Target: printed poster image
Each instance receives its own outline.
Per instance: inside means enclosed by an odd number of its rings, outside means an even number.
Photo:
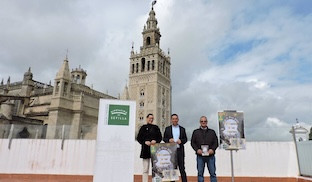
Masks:
[[[151,147],[152,168],[152,180],[153,182],[170,181],[174,181],[179,180],[179,174],[177,170],[177,145],[173,143],[159,143],[152,146]]]
[[[243,112],[231,111],[225,111],[221,112],[218,112],[219,129],[220,139],[220,147],[224,149],[245,149],[245,145],[244,126],[244,117]]]

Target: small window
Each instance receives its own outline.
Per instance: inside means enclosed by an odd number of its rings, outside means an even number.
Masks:
[[[134,63],[133,65],[132,63],[132,73],[134,73],[135,67]]]
[[[143,88],[140,92],[140,97],[144,97],[145,94]]]
[[[165,65],[166,65],[164,60],[162,67],[163,65],[162,69],[162,73],[165,74]]]
[[[145,58],[142,58],[141,63],[141,72],[144,72],[145,68]]]
[[[151,42],[150,37],[147,37],[146,42],[147,46],[151,44]]]
[[[138,73],[138,69],[139,65],[140,64],[136,63],[136,73]]]
[[[150,69],[150,61],[148,61],[147,67],[147,71],[151,70]]]
[[[77,83],[81,83],[80,79],[80,75],[77,75]]]
[[[156,61],[152,60],[152,70],[156,69],[155,68],[155,62]]]
[[[64,84],[63,95],[66,96],[67,94],[68,87],[68,83],[66,81]]]
[[[56,95],[59,91],[60,85],[60,81],[57,81],[56,84],[55,93]]]

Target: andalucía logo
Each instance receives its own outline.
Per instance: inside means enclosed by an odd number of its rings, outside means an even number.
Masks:
[[[129,125],[129,105],[109,105],[109,112],[108,121],[108,125]]]

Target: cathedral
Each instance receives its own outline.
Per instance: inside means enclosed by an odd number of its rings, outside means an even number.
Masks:
[[[125,88],[122,95],[118,98],[95,90],[85,85],[87,76],[87,72],[80,67],[70,70],[67,55],[54,79],[54,84],[45,84],[33,79],[33,75],[30,68],[25,73],[22,81],[12,82],[8,79],[5,85],[2,79],[0,86],[0,123],[2,126],[0,129],[0,134],[2,138],[7,138],[10,134],[14,138],[47,138],[86,139],[96,139],[99,104],[99,99],[111,99],[136,100],[136,133],[140,126],[146,123],[146,115],[151,112],[154,116],[154,123],[158,125],[163,133],[166,126],[170,125],[171,100],[170,57],[164,53],[160,47],[160,38],[161,36],[154,10],[152,7],[142,33],[143,37],[143,44],[140,48],[139,52],[135,52],[133,46],[130,55],[130,62],[129,83]]]
[[[0,90],[0,100],[1,106],[0,121],[5,127],[15,123],[14,137],[18,137],[21,131],[28,132],[31,138],[62,138],[62,130],[65,130],[65,138],[74,139],[80,138],[93,139],[96,137],[96,129],[98,116],[99,102],[99,98],[112,99],[117,99],[112,96],[97,91],[85,85],[87,75],[86,71],[79,67],[70,71],[67,57],[61,66],[54,79],[54,85],[42,83],[33,79],[33,75],[30,68],[24,75],[23,81],[11,83],[9,79],[5,85],[1,81]],[[0,132],[5,138],[9,133],[10,128],[2,127]],[[24,126],[28,126],[26,131]]]

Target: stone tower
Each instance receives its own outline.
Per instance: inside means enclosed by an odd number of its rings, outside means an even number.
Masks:
[[[142,33],[143,37],[143,44],[140,48],[140,53],[135,53],[132,46],[132,48],[130,59],[129,87],[128,86],[130,100],[136,100],[136,132],[138,132],[138,128],[142,125],[146,123],[146,117],[148,113],[152,113],[154,116],[154,124],[158,125],[162,132],[164,131],[165,127],[170,124],[171,104],[171,96],[170,61],[170,57],[163,52],[160,48],[160,39],[161,35],[158,27],[157,26],[157,20],[155,16],[155,12],[152,7]]]
[[[82,69],[80,65],[79,64],[79,68],[73,69],[71,73],[72,77],[72,80],[74,83],[86,85],[85,84],[87,74],[85,70]]]
[[[48,130],[47,137],[50,138],[57,138],[61,136],[61,132],[62,130],[61,126],[66,125],[67,127],[72,125],[72,119],[70,114],[68,114],[68,111],[72,110],[72,104],[70,92],[71,82],[71,75],[67,58],[67,56],[55,77],[54,88],[53,93],[51,99],[51,104],[49,110],[49,119],[48,123],[50,126]]]

